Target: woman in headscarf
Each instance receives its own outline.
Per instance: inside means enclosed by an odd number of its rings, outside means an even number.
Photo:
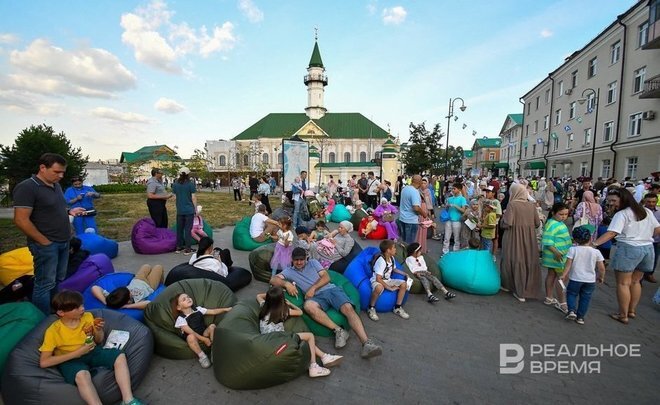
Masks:
[[[379,225],[381,225],[386,229],[387,233],[387,238],[394,241],[398,241],[399,235],[396,223],[394,220],[394,215],[398,213],[398,209],[385,198],[381,198],[380,205],[374,210],[373,215],[377,220]]]
[[[522,302],[527,298],[536,299],[541,297],[541,273],[539,255],[539,250],[536,238],[536,229],[540,224],[540,222],[535,205],[528,200],[528,194],[524,185],[513,183],[509,191],[509,202],[500,222],[500,227],[505,230],[502,241],[501,280],[503,290],[512,292],[515,298]]]
[[[329,242],[320,243],[320,242],[310,247],[310,257],[319,260],[324,267],[325,268],[331,264],[349,255],[355,243],[355,241],[349,233],[353,231],[353,224],[349,221],[341,221],[337,230],[330,233],[324,240]]]
[[[602,207],[595,201],[595,197],[592,191],[588,190],[583,193],[582,201],[577,206],[574,216],[574,223],[578,223],[584,216],[588,220],[588,224],[593,225],[596,231],[603,219],[603,214]],[[592,241],[595,241],[597,236],[597,232],[592,232]]]

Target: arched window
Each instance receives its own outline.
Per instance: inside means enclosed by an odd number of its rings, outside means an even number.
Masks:
[[[262,156],[262,163],[267,164],[269,163],[269,155],[266,153],[265,152]]]
[[[366,152],[360,152],[360,162],[366,162],[367,160],[367,156]]]
[[[328,157],[328,162],[331,163],[335,163],[336,159],[335,154],[334,152],[329,152]]]
[[[344,155],[344,162],[349,163],[351,160],[351,156],[350,152],[345,152]]]
[[[226,166],[226,157],[223,155],[219,155],[218,160],[218,162],[219,166]]]
[[[238,153],[235,154],[235,159],[234,161],[236,166],[239,166],[240,164],[240,154]]]
[[[278,164],[282,164],[283,162],[283,154],[284,153],[280,152],[278,154]]]
[[[247,155],[243,155],[243,166],[249,166],[249,156]]]

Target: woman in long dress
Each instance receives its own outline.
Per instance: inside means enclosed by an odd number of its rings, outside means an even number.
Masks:
[[[577,206],[574,216],[574,223],[580,221],[583,216],[587,219],[588,223],[593,226],[596,231],[603,219],[602,207],[596,202],[595,197],[592,191],[588,190],[583,193],[582,200]],[[597,236],[597,232],[592,232],[592,241],[595,241]]]
[[[536,238],[536,229],[540,224],[540,222],[535,205],[528,201],[528,195],[524,185],[513,184],[510,189],[509,202],[500,222],[501,228],[505,230],[502,243],[501,276],[502,290],[511,291],[516,299],[523,302],[528,298],[536,299],[541,297],[541,274],[538,244]]]

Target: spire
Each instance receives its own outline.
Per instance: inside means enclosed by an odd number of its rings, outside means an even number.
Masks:
[[[311,58],[308,67],[317,67],[324,68],[319,49],[317,41],[315,39],[315,43]]]

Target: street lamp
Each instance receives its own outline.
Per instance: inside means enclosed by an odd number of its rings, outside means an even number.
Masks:
[[[448,114],[446,118],[448,122],[447,127],[447,138],[445,156],[445,182],[448,178],[449,166],[448,154],[449,140],[449,134],[451,118],[454,116],[454,102],[460,99],[461,103],[460,110],[465,111],[467,107],[466,107],[463,99],[459,97],[452,100],[450,97],[449,104]]]
[[[595,155],[596,137],[597,128],[598,122],[598,115],[599,97],[600,89],[595,90],[591,88],[587,88],[581,93],[581,98],[577,100],[580,104],[584,104],[589,98],[585,97],[588,93],[589,96],[593,95],[595,96],[593,109],[595,110],[594,126],[592,144],[591,157],[589,177],[593,178],[593,172]],[[587,107],[592,109],[592,106]]]

